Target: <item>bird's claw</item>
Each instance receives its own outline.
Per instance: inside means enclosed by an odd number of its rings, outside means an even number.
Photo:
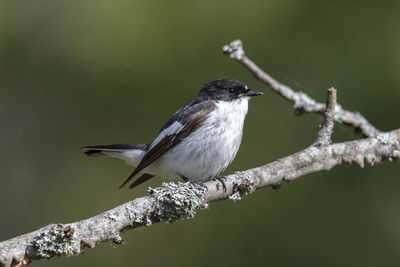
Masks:
[[[217,181],[221,182],[224,192],[228,191],[227,190],[226,184],[225,183],[226,179],[227,178],[218,176],[213,178],[210,180]]]

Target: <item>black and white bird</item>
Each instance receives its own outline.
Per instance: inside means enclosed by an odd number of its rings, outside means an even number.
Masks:
[[[248,102],[251,97],[263,94],[250,89],[240,81],[225,78],[212,81],[204,85],[198,95],[184,105],[170,118],[150,144],[121,144],[90,146],[84,147],[88,156],[105,155],[121,159],[136,168],[133,172],[120,187],[121,188],[139,173],[143,174],[128,187],[132,188],[155,176],[165,179],[176,179],[181,178],[185,181],[189,180],[198,181],[219,178],[219,174],[233,161],[241,143],[244,120],[248,110]]]

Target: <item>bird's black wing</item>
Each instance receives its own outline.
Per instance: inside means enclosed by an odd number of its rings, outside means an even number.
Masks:
[[[182,140],[188,136],[193,132],[200,127],[207,117],[208,114],[215,109],[215,105],[213,101],[199,101],[195,98],[186,104],[171,117],[160,131],[157,136],[148,147],[147,151],[139,164],[133,172],[120,187],[121,188],[133,178],[137,174],[156,160],[170,149],[176,145]],[[130,185],[130,189],[149,179],[142,179],[140,178]]]

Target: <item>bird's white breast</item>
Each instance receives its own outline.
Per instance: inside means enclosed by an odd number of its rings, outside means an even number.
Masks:
[[[220,101],[215,103],[216,105],[215,109],[209,114],[207,118],[199,128],[166,153],[158,160],[146,168],[146,172],[155,174],[164,178],[178,178],[182,176],[194,180],[203,180],[213,178],[221,173],[233,160],[240,146],[243,130],[244,120],[248,110],[248,102],[249,98],[245,97],[232,101]]]

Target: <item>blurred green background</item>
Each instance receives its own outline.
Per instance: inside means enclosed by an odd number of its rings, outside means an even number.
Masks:
[[[89,217],[145,194],[148,186],[158,186],[162,181],[154,180],[134,190],[117,190],[118,186],[133,169],[116,159],[88,158],[79,151],[79,146],[116,143],[149,142],[169,116],[198,92],[202,84],[219,77],[232,77],[243,81],[253,88],[265,92],[264,96],[251,101],[241,148],[235,160],[226,173],[258,166],[303,149],[314,141],[321,117],[317,115],[293,116],[291,105],[257,81],[240,65],[222,54],[221,47],[235,38],[243,39],[247,55],[276,78],[297,90],[303,90],[319,101],[325,101],[326,88],[336,86],[339,102],[346,108],[360,111],[380,130],[400,128],[400,28],[400,1],[319,1],[315,0],[183,1],[32,1],[0,1],[0,139],[2,151],[0,155],[0,241],[37,229],[50,223],[68,223]],[[35,262],[31,266],[187,266],[400,266],[400,184],[398,163],[382,163],[373,167],[339,166],[328,172],[316,173],[300,179],[276,192],[269,188],[260,190],[236,203],[229,200],[212,203],[208,211],[201,212],[192,220],[137,229],[124,234],[126,245],[115,248],[110,244],[104,244],[77,257]],[[351,128],[336,124],[333,140],[340,141],[361,138]]]

